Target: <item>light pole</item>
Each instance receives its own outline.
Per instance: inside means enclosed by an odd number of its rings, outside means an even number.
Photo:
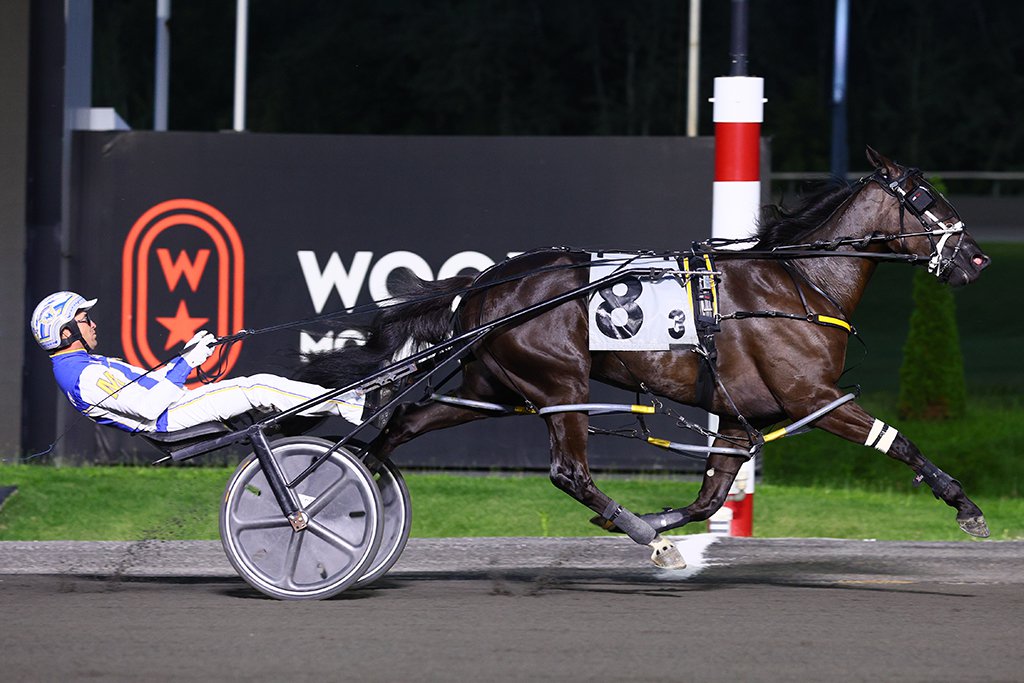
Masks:
[[[246,126],[246,91],[247,69],[247,44],[249,5],[248,0],[237,0],[236,7],[236,36],[233,129],[238,132],[244,131]]]

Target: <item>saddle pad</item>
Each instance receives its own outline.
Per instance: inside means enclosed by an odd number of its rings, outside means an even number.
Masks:
[[[693,311],[692,295],[684,265],[676,257],[646,256],[603,252],[591,254],[590,283],[616,273],[623,273],[623,279],[606,288],[595,291],[590,297],[588,309],[589,329],[589,348],[593,351],[666,351],[699,344]]]

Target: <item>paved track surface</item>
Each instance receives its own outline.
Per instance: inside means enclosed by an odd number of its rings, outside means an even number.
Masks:
[[[904,543],[799,539],[720,539],[688,537],[681,545],[692,569],[670,573],[648,567],[643,550],[620,538],[414,540],[393,572],[373,586],[320,602],[279,602],[264,598],[233,575],[216,542],[64,543],[0,543],[1,680],[91,680],[584,681],[823,681],[1020,681],[1024,670],[1024,542]]]

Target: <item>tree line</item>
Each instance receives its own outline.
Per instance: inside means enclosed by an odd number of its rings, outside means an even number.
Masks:
[[[451,135],[683,135],[685,128],[689,0],[345,0],[250,0],[247,129],[254,132]],[[1024,128],[1012,124],[1024,105],[1024,3],[963,0],[855,0],[851,1],[848,76],[848,137],[852,169],[862,169],[866,143],[899,160],[931,169],[1024,170]],[[830,0],[751,0],[750,5],[750,74],[766,78],[765,135],[771,136],[773,168],[779,171],[820,171],[829,169],[833,56],[834,3]],[[169,128],[211,132],[232,127],[235,0],[173,0]],[[154,3],[135,0],[94,0],[94,106],[114,106],[134,129],[152,127]],[[704,0],[700,70],[700,134],[710,136],[712,80],[729,71],[730,2]]]

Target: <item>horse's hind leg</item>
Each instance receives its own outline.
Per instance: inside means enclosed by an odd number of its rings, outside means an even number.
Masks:
[[[493,416],[493,414],[485,411],[432,401],[425,401],[400,405],[388,421],[385,427],[370,445],[370,452],[378,459],[386,459],[399,446],[425,433]],[[458,397],[501,404],[514,404],[521,399],[494,378],[480,361],[469,361],[463,367],[461,384],[453,394]]]
[[[675,569],[685,568],[686,564],[678,550],[671,542],[661,537],[651,525],[603,493],[594,483],[585,458],[589,420],[585,413],[558,413],[546,417],[551,444],[551,461],[550,478],[554,485],[597,513],[607,524],[603,525],[607,530],[616,529],[625,532],[634,542],[652,547],[651,560],[660,567]]]
[[[685,561],[673,544],[660,536],[654,528],[600,490],[593,481],[587,461],[587,449],[589,417],[585,412],[566,412],[544,415],[549,433],[551,459],[550,478],[553,484],[628,535],[635,543],[652,547],[652,561],[659,566],[669,568],[685,568]],[[516,365],[499,363],[492,352],[487,358],[493,366],[492,374],[503,379],[504,383],[539,407],[585,403],[589,397],[589,383],[587,371],[588,359],[581,358],[574,364],[561,359],[527,357],[525,363],[521,357]],[[519,374],[515,370],[525,368],[529,375]]]

